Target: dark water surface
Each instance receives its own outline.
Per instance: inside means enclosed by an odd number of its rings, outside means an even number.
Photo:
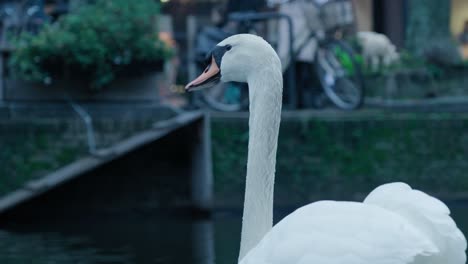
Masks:
[[[195,220],[183,215],[160,216],[139,214],[128,216],[101,217],[97,220],[83,218],[67,221],[50,222],[24,226],[9,227],[0,231],[0,264],[20,264],[24,263],[43,264],[57,263],[64,264],[78,263],[82,264],[95,263],[153,263],[182,264],[193,263],[197,264],[236,263],[239,245],[241,219],[240,212],[217,212],[211,221]],[[452,214],[458,224],[464,233],[468,235],[468,206],[451,206]],[[288,212],[282,211],[274,213],[281,219]],[[30,222],[37,222],[41,221],[36,219]]]

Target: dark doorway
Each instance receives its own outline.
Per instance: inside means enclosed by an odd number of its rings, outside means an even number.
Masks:
[[[374,27],[373,31],[380,33],[384,33],[384,27],[385,29],[384,20],[384,15],[385,15],[383,11],[384,9],[384,1],[380,0],[374,0],[373,3],[373,13]]]
[[[402,47],[404,46],[406,18],[406,0],[374,0],[373,7],[374,31],[387,35],[394,44],[398,47]]]

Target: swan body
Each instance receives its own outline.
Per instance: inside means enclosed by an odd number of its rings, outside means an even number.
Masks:
[[[412,189],[404,183],[391,183],[379,187],[370,194],[363,203],[355,202],[320,201],[302,207],[280,221],[240,263],[245,264],[306,264],[310,263],[331,264],[345,263],[350,264],[365,264],[369,263],[390,264],[432,264],[455,263],[464,264],[466,260],[466,240],[449,215],[449,210],[442,202],[426,194]]]
[[[302,207],[286,217],[273,227],[273,195],[278,134],[281,114],[282,90],[282,77],[280,60],[272,47],[260,37],[247,34],[242,34],[229,37],[218,44],[211,53],[210,64],[200,76],[185,87],[188,91],[206,88],[218,81],[248,82],[250,104],[249,135],[246,186],[239,258],[239,264],[423,264],[466,264],[467,241],[450,216],[450,211],[444,203],[403,183],[392,183],[380,186],[370,193],[362,203],[354,202],[320,201]]]

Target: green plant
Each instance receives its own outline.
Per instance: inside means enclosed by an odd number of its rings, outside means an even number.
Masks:
[[[356,54],[352,57],[344,50],[340,47],[336,46],[333,50],[334,53],[340,63],[349,75],[353,75],[355,72],[355,66],[362,67],[363,63],[363,59],[361,55],[360,54]],[[353,64],[356,63],[357,65]]]
[[[136,1],[120,0],[98,0],[91,4],[82,6],[74,12],[63,17],[54,24],[45,25],[37,35],[24,34],[13,40],[16,49],[11,58],[10,65],[17,78],[29,81],[49,83],[58,78],[84,80],[94,89],[99,89],[108,84],[117,77],[127,74],[141,74],[160,66],[161,60],[169,58],[172,54],[171,48],[158,38],[155,20],[156,16],[159,12],[159,5],[154,0],[140,0]]]

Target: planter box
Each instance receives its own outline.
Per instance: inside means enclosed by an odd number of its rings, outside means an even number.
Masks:
[[[101,90],[95,92],[88,88],[86,84],[80,82],[64,80],[58,80],[50,85],[46,85],[38,83],[33,83],[15,79],[5,79],[4,85],[4,101],[62,101],[68,96],[77,101],[138,101],[153,102],[159,99],[158,93],[158,88],[163,80],[163,74],[159,72],[155,73],[133,78],[123,78],[117,79]]]

